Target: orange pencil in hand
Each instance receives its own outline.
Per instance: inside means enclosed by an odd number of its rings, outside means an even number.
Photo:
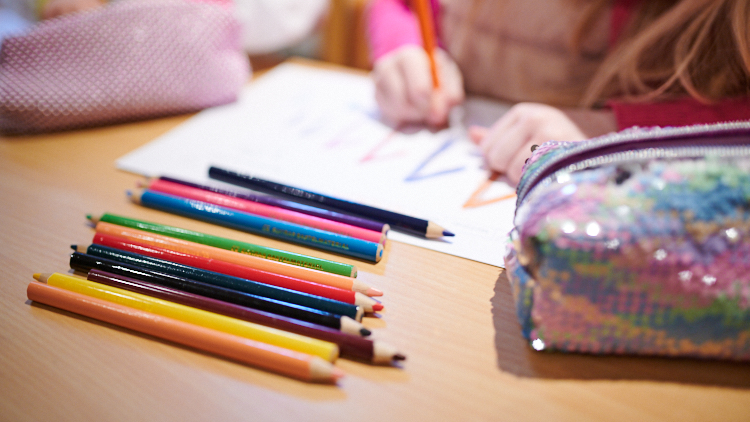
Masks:
[[[428,0],[411,0],[413,9],[418,19],[423,42],[423,46],[428,56],[430,64],[433,83],[433,87],[436,89],[440,87],[439,75],[435,55],[435,50],[437,45],[436,40],[432,9]]]

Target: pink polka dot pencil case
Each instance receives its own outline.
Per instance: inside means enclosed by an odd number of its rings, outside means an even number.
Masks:
[[[37,24],[22,34],[4,39],[0,48],[0,131],[7,133],[22,133],[52,131],[141,119],[192,111],[234,101],[249,76],[249,62],[240,45],[240,27],[229,8],[214,4],[180,0],[163,0],[155,1],[129,0],[115,2],[94,10],[67,15]]]

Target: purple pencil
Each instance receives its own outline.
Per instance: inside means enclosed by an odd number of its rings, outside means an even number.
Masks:
[[[376,363],[390,363],[396,360],[404,360],[405,357],[388,344],[363,338],[325,327],[229,303],[128,277],[113,274],[92,268],[87,274],[88,280],[192,307],[275,328],[335,343],[339,346],[341,355]]]
[[[206,185],[202,185],[187,181],[166,176],[161,176],[160,179],[166,181],[233,197],[273,206],[306,214],[371,230],[386,233],[390,228],[388,224],[369,219],[349,215],[285,200],[271,196],[246,194],[238,192],[226,190]]]

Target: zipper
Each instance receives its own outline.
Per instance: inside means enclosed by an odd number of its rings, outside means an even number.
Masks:
[[[517,191],[517,206],[534,187],[551,175],[562,169],[574,171],[597,166],[635,160],[642,160],[656,158],[695,158],[710,154],[718,156],[750,156],[750,122],[732,122],[726,123],[670,128],[660,128],[620,132],[573,144],[571,148],[536,168],[520,181]]]

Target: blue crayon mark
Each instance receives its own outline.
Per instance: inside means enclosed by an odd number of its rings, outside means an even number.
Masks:
[[[465,170],[465,166],[458,167],[425,174],[420,174],[423,169],[436,157],[451,147],[456,140],[454,138],[450,138],[445,142],[423,162],[408,176],[403,180],[406,182],[411,182],[444,175]]]

